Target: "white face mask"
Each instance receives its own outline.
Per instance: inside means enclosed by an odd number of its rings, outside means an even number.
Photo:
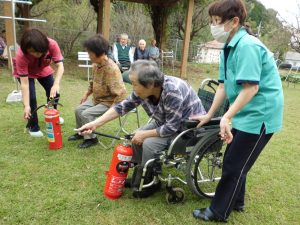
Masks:
[[[225,43],[228,39],[229,36],[232,29],[231,30],[227,32],[224,30],[224,26],[226,23],[217,25],[212,25],[210,26],[212,37],[213,35],[214,39],[218,41],[218,42]],[[227,23],[230,22],[229,20]]]

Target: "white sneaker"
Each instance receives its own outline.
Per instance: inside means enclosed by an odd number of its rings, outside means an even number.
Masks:
[[[43,135],[43,134],[40,130],[38,131],[34,131],[36,132],[30,131],[29,130],[29,134],[33,137],[42,137]]]
[[[59,124],[64,124],[64,119],[61,117],[59,117]]]

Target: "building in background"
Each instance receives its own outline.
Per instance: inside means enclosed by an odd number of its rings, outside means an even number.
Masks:
[[[198,46],[197,54],[195,57],[195,61],[198,63],[209,63],[218,64],[220,61],[220,53],[224,45],[223,43],[218,42],[215,40],[206,43],[202,45]]]
[[[299,71],[300,65],[300,53],[296,52],[288,51],[285,56],[284,64],[285,62],[285,64],[289,64],[291,65],[293,69],[298,69]]]

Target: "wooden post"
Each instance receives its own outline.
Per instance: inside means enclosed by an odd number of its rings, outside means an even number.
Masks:
[[[106,39],[109,40],[110,23],[110,10],[111,10],[110,8],[111,4],[110,0],[104,0],[104,9],[103,26],[103,34]]]
[[[7,51],[9,47],[9,46],[13,46],[14,44],[13,24],[13,23],[12,19],[5,19],[5,23],[6,37]],[[11,2],[3,2],[4,6],[4,16],[12,17],[12,13]],[[11,61],[9,58],[8,63],[9,68],[11,68]],[[14,53],[13,51],[12,53]]]
[[[23,13],[22,17],[25,18],[30,18],[30,5],[26,4],[21,6],[25,8],[22,9]],[[24,25],[23,29],[24,31],[30,27],[30,25],[29,21],[24,21]]]
[[[167,32],[166,33],[167,21],[167,16],[165,10],[163,10],[161,15],[162,17],[160,27],[161,25],[160,41],[160,48],[161,50],[165,50],[166,42],[166,40],[167,36],[166,38]]]
[[[181,65],[180,76],[181,78],[186,80],[187,78],[187,73],[186,75],[187,69],[187,64],[189,47],[190,37],[192,21],[193,12],[194,8],[194,0],[188,0],[188,8],[186,16],[186,20],[185,31],[183,47],[182,63]]]
[[[98,10],[97,21],[97,33],[101,33],[102,35],[103,31],[103,10],[104,12],[103,4],[103,0],[99,0]]]
[[[13,24],[11,19],[5,19],[5,24],[6,36],[7,46],[13,45],[14,43],[13,28]],[[12,13],[11,4],[10,2],[3,2],[4,6],[4,16],[12,17]]]

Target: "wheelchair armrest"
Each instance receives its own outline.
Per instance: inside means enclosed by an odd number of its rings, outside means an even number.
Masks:
[[[190,120],[186,119],[185,121],[184,119],[184,127],[186,127],[188,129],[198,127],[196,126],[200,123],[199,122],[198,120]]]
[[[184,120],[184,126],[189,129],[192,128],[196,128],[199,123],[199,121],[197,120],[190,120],[186,119],[188,120]],[[204,127],[213,126],[219,125],[221,118],[222,117],[215,117],[217,118],[212,118],[209,122],[203,125]]]
[[[215,117],[217,118],[212,118],[209,122],[203,125],[203,126],[207,127],[205,126],[215,126],[220,124],[221,117]]]

